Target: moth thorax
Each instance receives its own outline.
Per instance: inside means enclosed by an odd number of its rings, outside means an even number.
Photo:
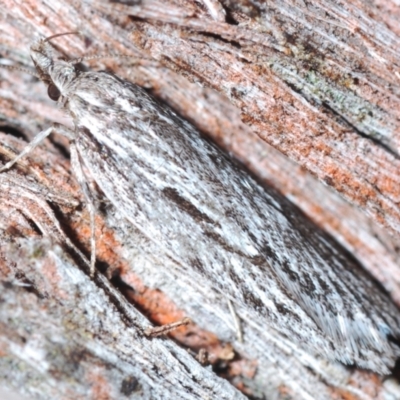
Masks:
[[[71,82],[75,79],[77,75],[75,67],[73,65],[63,61],[59,61],[52,66],[49,71],[49,74],[53,83],[58,89],[61,95],[66,95],[70,86]]]

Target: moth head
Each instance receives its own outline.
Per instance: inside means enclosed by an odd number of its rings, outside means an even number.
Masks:
[[[49,73],[51,81],[48,85],[48,94],[51,99],[57,102],[61,96],[66,96],[71,82],[75,79],[77,75],[77,71],[74,65],[64,61],[57,61],[49,68]]]
[[[61,60],[56,58],[55,50],[50,41],[55,38],[61,36],[73,34],[82,34],[75,31],[56,34],[46,38],[42,38],[32,44],[30,49],[31,53],[31,57],[35,66],[39,79],[43,81],[48,87],[48,95],[52,100],[57,101],[68,96],[69,89],[72,82],[79,73],[75,65],[85,60],[95,59],[109,57],[117,58],[122,57],[136,58],[135,56],[118,54],[98,55],[83,57],[67,61]],[[140,59],[135,62],[140,65],[155,66],[160,66],[150,60]]]
[[[78,32],[68,32],[66,33],[59,34],[46,38],[41,38],[30,46],[31,56],[39,77],[48,87],[48,94],[51,99],[57,102],[61,96],[65,96],[67,94],[70,84],[77,75],[76,67],[71,63],[66,61],[55,59],[55,52],[53,47],[49,41],[54,38],[62,35],[75,34]]]

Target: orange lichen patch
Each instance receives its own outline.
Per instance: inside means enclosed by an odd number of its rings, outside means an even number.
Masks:
[[[306,143],[298,144],[297,145],[297,153],[303,157],[308,157],[313,150],[314,150],[313,146],[309,143],[305,142]]]
[[[186,316],[183,310],[180,310],[168,296],[156,289],[149,289],[140,284],[141,288],[140,292],[136,291],[125,292],[126,297],[142,310],[155,325],[166,325],[181,320]],[[204,330],[194,324],[180,327],[170,333],[173,338],[184,346],[188,347],[197,352],[201,349],[205,349],[209,354],[211,360],[218,360],[224,351],[224,346],[215,334]],[[134,279],[137,282],[139,278]]]
[[[351,193],[353,198],[357,199],[360,204],[364,204],[376,198],[377,195],[375,191],[361,182],[345,168],[341,168],[340,166],[336,164],[330,163],[325,166],[325,170],[326,174],[330,177],[330,181],[339,192],[344,192],[349,193],[349,188],[351,188]]]
[[[106,274],[110,277],[118,271],[121,273],[129,270],[129,268],[124,261],[122,261],[118,252],[121,247],[121,245],[115,237],[114,232],[106,227],[104,220],[99,215],[95,215],[96,257],[97,260],[108,265],[109,269]],[[85,207],[82,211],[80,218],[74,218],[69,221],[69,226],[80,244],[84,246],[88,255],[90,251],[90,244],[91,230],[88,211]]]
[[[398,200],[400,199],[400,186],[396,179],[387,176],[383,176],[383,177],[378,176],[376,184],[382,191],[386,192]]]
[[[313,149],[318,151],[322,153],[324,156],[328,156],[332,151],[332,148],[324,143],[320,141],[316,141],[313,147]]]

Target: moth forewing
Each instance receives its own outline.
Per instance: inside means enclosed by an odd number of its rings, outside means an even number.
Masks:
[[[105,72],[78,72],[71,63],[55,60],[49,43],[43,39],[32,46],[32,57],[41,78],[48,86],[50,94],[60,102],[73,121],[75,130],[69,134],[72,141],[73,168],[82,187],[90,210],[93,230],[95,210],[85,182],[82,163],[110,201],[124,216],[182,268],[182,273],[211,281],[215,290],[225,294],[234,304],[236,312],[256,319],[261,330],[273,329],[314,354],[387,374],[400,353],[398,348],[389,338],[400,338],[400,323],[399,312],[389,299],[353,259],[334,241],[314,226],[285,198],[270,188],[263,188],[239,166],[189,124],[138,86]],[[92,232],[92,252],[95,247]]]

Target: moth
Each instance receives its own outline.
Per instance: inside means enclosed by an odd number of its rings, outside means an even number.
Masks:
[[[400,313],[388,297],[360,266],[335,241],[315,227],[295,206],[271,188],[261,186],[239,165],[165,105],[153,98],[145,89],[107,72],[81,72],[73,62],[56,59],[50,42],[51,38],[38,40],[31,47],[31,56],[40,78],[47,86],[49,97],[58,103],[73,120],[73,131],[60,127],[51,127],[38,134],[22,153],[3,167],[1,171],[8,169],[19,159],[28,153],[55,129],[69,137],[71,150],[71,165],[86,197],[93,229],[95,211],[84,170],[88,171],[109,201],[123,213],[126,219],[158,246],[164,254],[194,276],[202,276],[212,282],[215,290],[223,293],[239,307],[244,306],[250,315],[266,329],[272,329],[314,354],[388,375],[400,353],[396,340],[400,339]],[[92,237],[92,260],[95,260],[95,241]]]

